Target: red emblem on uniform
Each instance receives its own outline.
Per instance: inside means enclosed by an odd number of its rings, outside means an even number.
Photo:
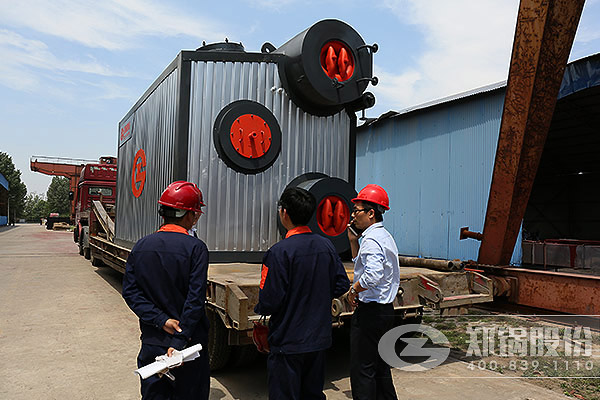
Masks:
[[[261,277],[260,286],[259,284],[260,289],[263,289],[267,276],[268,272],[268,268],[267,266],[263,264],[262,267],[261,273]]]

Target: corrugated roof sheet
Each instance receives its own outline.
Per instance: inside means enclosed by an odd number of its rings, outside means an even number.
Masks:
[[[558,98],[559,99],[589,87],[600,85],[600,52],[568,63],[565,72],[559,93]],[[406,108],[399,111],[389,111],[376,118],[367,119],[365,123],[360,126],[365,126],[373,124],[389,118],[392,118],[413,112],[444,104],[504,88],[506,87],[507,81],[506,80],[466,91]]]

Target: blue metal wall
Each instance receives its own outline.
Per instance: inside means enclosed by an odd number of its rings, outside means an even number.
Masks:
[[[379,184],[387,190],[390,197],[391,210],[385,214],[384,224],[396,239],[399,251],[402,255],[449,259],[476,260],[480,242],[471,239],[459,241],[460,227],[468,226],[472,231],[482,232],[494,164],[503,106],[505,87],[447,102],[380,120],[368,127],[359,129],[357,136],[357,191],[369,183]],[[512,262],[521,264],[521,238],[516,244]]]
[[[0,193],[5,192],[7,192],[2,194],[5,196],[6,200],[7,198],[7,193],[9,189],[9,184],[6,178],[1,174],[0,175]],[[0,226],[3,226],[8,224],[8,216],[6,215],[8,210],[3,207],[0,207]]]

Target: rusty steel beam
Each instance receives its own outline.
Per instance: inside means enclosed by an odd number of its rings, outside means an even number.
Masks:
[[[517,21],[500,132],[481,245],[478,258],[479,264],[505,265],[509,263],[531,191],[547,135],[566,65],[585,0],[521,0]]]
[[[487,276],[492,278],[500,276],[513,281],[509,301],[517,304],[563,313],[579,315],[600,315],[600,277],[595,276],[516,268],[495,268],[491,270],[486,267]],[[499,283],[493,278],[495,290]]]

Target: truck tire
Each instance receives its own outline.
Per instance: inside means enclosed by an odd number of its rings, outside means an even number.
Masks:
[[[91,257],[91,262],[92,266],[97,267],[102,267],[105,265],[102,260],[96,257],[92,256]]]
[[[215,371],[225,367],[229,360],[232,348],[228,343],[228,332],[220,316],[212,310],[207,310],[207,315],[210,323],[209,334],[208,348],[209,362],[211,371]]]
[[[83,254],[84,258],[90,260],[91,258],[90,248],[89,241],[89,229],[86,225],[82,230],[80,236],[80,242],[83,250]]]

